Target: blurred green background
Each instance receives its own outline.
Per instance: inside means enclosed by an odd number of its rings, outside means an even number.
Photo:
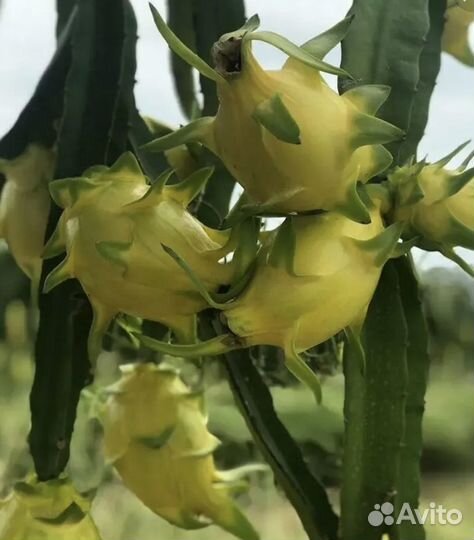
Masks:
[[[474,370],[474,291],[471,280],[460,271],[449,268],[430,268],[420,274],[426,312],[430,328],[433,363],[426,410],[422,508],[427,508],[430,502],[461,510],[465,518],[460,526],[432,526],[428,535],[431,540],[469,540],[474,538],[474,421],[472,417]],[[121,486],[119,479],[103,461],[101,451],[101,428],[96,416],[98,404],[97,390],[116,379],[119,359],[117,353],[105,353],[100,357],[98,383],[83,396],[76,426],[69,472],[80,490],[100,486],[94,506],[94,514],[105,540],[145,540],[194,538],[198,540],[225,539],[227,534],[213,527],[190,533],[174,528],[153,514]],[[5,247],[0,245],[0,436],[0,490],[4,496],[11,484],[33,470],[27,447],[27,436],[29,429],[28,394],[33,374],[31,335],[35,317],[29,306],[29,284],[16,267]],[[311,466],[331,488],[331,494],[337,506],[343,432],[342,400],[343,378],[338,372],[324,381],[324,405],[315,411],[312,395],[300,386],[272,386],[276,407],[291,433],[300,443]],[[219,372],[219,364],[213,363],[206,371],[211,430],[225,442],[217,453],[218,464],[224,468],[259,459],[246,427]],[[264,539],[281,540],[305,538],[296,514],[273,481],[271,473],[258,473],[252,480],[250,490],[241,501]]]

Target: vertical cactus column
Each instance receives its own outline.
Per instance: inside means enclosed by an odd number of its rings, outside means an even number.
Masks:
[[[295,509],[310,540],[337,540],[338,536],[339,520],[330,503],[328,495],[323,485],[308,468],[298,444],[291,436],[274,409],[271,392],[263,380],[248,351],[237,351],[226,354],[224,361],[231,389],[238,407],[259,449],[271,467],[278,483],[284,490],[289,500]],[[217,327],[219,333],[222,329],[219,323]]]
[[[189,0],[182,1],[168,0],[168,17],[169,25],[182,41],[208,63],[212,65],[212,46],[222,35],[242,26],[245,21],[245,9],[243,0]],[[191,156],[199,167],[211,163],[217,168],[204,193],[197,211],[198,218],[210,226],[217,227],[221,224],[229,209],[230,200],[236,181],[219,160],[215,159],[210,152],[202,148]],[[175,85],[183,112],[190,118],[213,115],[217,112],[218,101],[215,83],[201,75],[199,81],[203,99],[202,110],[199,104],[193,78],[192,68],[175,54],[171,52],[172,66]]]
[[[407,326],[408,338],[406,351],[408,374],[408,382],[405,409],[405,434],[400,459],[397,506],[407,502],[411,508],[417,508],[419,504],[420,490],[420,462],[423,447],[422,424],[425,407],[425,396],[427,387],[430,359],[428,352],[428,335],[426,323],[422,307],[418,284],[411,265],[409,259],[399,259],[395,264],[398,275],[401,301]],[[414,525],[404,521],[400,526],[400,535],[402,539],[407,538],[414,540],[424,540],[426,536],[422,525]]]
[[[342,498],[341,502],[342,514],[341,518],[342,536],[345,540],[380,540],[383,532],[390,532],[392,539],[398,538],[392,526],[373,528],[368,521],[368,516],[375,506],[389,503],[395,507],[401,454],[405,425],[405,411],[408,376],[406,357],[407,330],[400,295],[397,272],[393,263],[388,263],[384,269],[379,286],[370,306],[363,333],[363,343],[366,353],[366,371],[362,375],[354,350],[346,352],[344,360],[346,383],[344,415],[346,424]]]
[[[417,300],[417,284],[410,261],[406,259],[387,265],[369,311],[364,333],[368,359],[366,375],[362,376],[351,361],[353,352],[348,351],[345,360],[346,392],[345,412],[346,430],[341,526],[343,540],[379,540],[387,531],[392,539],[424,539],[423,527],[409,524],[399,527],[391,520],[376,527],[368,523],[368,516],[375,506],[386,502],[396,509],[405,501],[417,508],[419,495],[419,465],[422,448],[421,426],[428,371],[427,336],[420,304]],[[342,65],[355,76],[357,83],[387,84],[392,87],[392,94],[381,110],[380,116],[406,131],[405,139],[389,146],[397,165],[415,154],[426,125],[430,100],[440,65],[441,38],[446,0],[370,1],[355,0],[352,9],[355,20],[343,44]],[[344,92],[353,85],[352,81],[340,80],[340,91]]]
[[[128,110],[131,103],[134,78],[134,51],[136,35],[134,16],[128,0],[82,0],[74,7],[71,31],[71,62],[66,81],[61,90],[64,94],[64,104],[57,144],[56,178],[80,176],[85,169],[96,164],[110,163],[126,148],[128,133]],[[70,444],[80,392],[93,379],[87,353],[87,338],[91,322],[91,311],[87,300],[78,283],[72,280],[64,283],[48,294],[41,294],[39,299],[40,321],[35,350],[35,377],[30,399],[32,423],[29,442],[38,478],[42,481],[57,477],[64,469],[68,461]],[[47,236],[53,231],[60,214],[59,209],[53,205],[50,216]],[[53,259],[43,264],[42,280],[59,261]]]

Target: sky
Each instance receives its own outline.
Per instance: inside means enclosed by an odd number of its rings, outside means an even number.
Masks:
[[[0,136],[9,129],[30,97],[39,78],[54,51],[55,43],[55,0],[3,0],[3,7],[0,13]],[[467,68],[448,56],[443,54],[442,68],[431,106],[430,119],[420,150],[421,155],[428,154],[430,159],[435,160],[445,155],[460,143],[474,138],[474,69]],[[175,97],[169,67],[169,51],[155,27],[150,14],[147,0],[132,0],[136,11],[139,25],[138,64],[136,94],[138,106],[143,114],[150,115],[172,126],[176,126],[184,120]],[[344,17],[351,4],[349,0],[246,0],[247,14],[258,13],[262,22],[262,29],[270,30],[283,34],[296,43],[301,43],[323,31]],[[284,58],[282,54],[265,44],[257,44],[257,56],[266,68],[278,68]],[[428,266],[441,263],[442,257],[435,255],[421,258],[417,257],[421,265]],[[166,13],[165,0],[153,0],[160,13]],[[331,63],[337,63],[339,59],[337,51],[327,58]],[[474,263],[474,256],[471,252],[467,257]]]

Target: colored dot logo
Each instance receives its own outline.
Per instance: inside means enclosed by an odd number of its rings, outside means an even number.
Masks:
[[[388,526],[393,525],[395,521],[393,516],[394,510],[393,504],[387,502],[381,505],[377,503],[374,507],[374,510],[369,514],[368,519],[369,524],[374,527],[378,527],[384,524]]]

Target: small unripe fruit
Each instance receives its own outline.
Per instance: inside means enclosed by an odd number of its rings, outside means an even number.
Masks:
[[[287,365],[291,372],[313,390],[318,400],[322,398],[319,380],[299,354],[327,340],[342,330],[346,331],[349,339],[356,348],[363,370],[364,354],[358,337],[368,307],[378,283],[383,266],[388,259],[406,253],[406,247],[398,244],[403,225],[397,223],[385,229],[380,212],[381,201],[374,204],[368,198],[366,202],[370,210],[371,224],[359,224],[339,214],[330,212],[309,216],[290,217],[275,231],[264,238],[253,276],[245,290],[231,302],[213,305],[221,310],[231,332],[206,342],[186,347],[165,343],[143,336],[139,337],[143,344],[161,352],[182,356],[222,354],[230,350],[258,345],[273,345],[284,349]]]
[[[438,250],[462,265],[464,269],[472,274],[472,270],[455,253],[453,248],[458,247],[474,249],[474,169],[465,170],[473,154],[457,170],[447,170],[444,165],[465,145],[462,145],[451,154],[437,163],[429,164],[423,163],[409,164],[392,172],[389,179],[394,195],[393,220],[405,223],[404,237],[409,238],[417,238],[419,247],[430,250]]]
[[[207,421],[203,406],[203,396],[192,393],[175,371],[150,364],[123,367],[123,375],[120,381],[110,389],[110,396],[105,407],[103,417],[106,456],[114,465],[126,486],[150,509],[174,525],[187,529],[198,529],[214,523],[240,538],[249,540],[258,538],[257,533],[231,500],[232,484],[225,481],[224,477],[232,472],[221,473],[215,469],[213,452],[220,442],[207,430]]]
[[[266,344],[282,347],[289,355],[292,350],[302,352],[325,341],[347,327],[360,327],[378,282],[383,264],[391,254],[401,232],[396,228],[385,230],[378,210],[373,209],[371,213],[372,223],[368,225],[359,224],[335,213],[326,213],[316,216],[289,218],[260,256],[255,274],[250,284],[240,297],[224,309],[228,324],[233,333],[244,338],[248,345]],[[284,240],[289,226],[293,229],[293,240]]]
[[[190,141],[200,142],[216,154],[246,191],[251,204],[266,210],[285,213],[321,210],[336,211],[361,223],[366,223],[371,219],[360,193],[360,185],[387,169],[392,160],[391,154],[381,145],[400,138],[403,134],[400,129],[374,116],[388,96],[390,89],[384,86],[372,85],[357,87],[340,96],[330,88],[321,75],[321,71],[347,76],[344,71],[323,62],[324,55],[341,40],[349,25],[349,18],[329,31],[321,41],[316,38],[300,48],[272,32],[257,32],[258,18],[251,18],[242,29],[223,36],[213,48],[218,71],[213,70],[177,41],[158,13],[154,10],[156,24],[172,49],[217,83],[220,105],[215,118],[202,118],[147,145],[150,150],[162,151]],[[255,40],[266,41],[291,56],[280,71],[265,71],[253,56],[251,42]]]
[[[187,211],[186,207],[212,173],[212,169],[200,169],[184,182],[166,187],[165,182],[172,172],[164,174],[153,186],[149,185],[134,156],[128,152],[112,168],[97,167],[87,171],[82,178],[55,181],[51,185],[51,193],[56,202],[64,208],[57,230],[46,247],[48,257],[66,251],[66,260],[46,278],[45,287],[47,291],[66,279],[74,277],[78,279],[90,300],[95,313],[93,333],[96,343],[90,346],[97,349],[97,341],[115,315],[122,313],[163,323],[168,326],[183,340],[193,339],[194,316],[208,306],[186,273],[176,266],[161,245],[167,245],[190,261],[208,290],[215,291],[221,284],[230,283],[232,276],[232,265],[219,262],[227,253],[228,233],[207,228]]]
[[[7,498],[0,502],[0,540],[100,540],[99,533],[89,514],[91,504],[90,497],[79,494],[68,480],[62,478],[44,482],[33,480],[17,484],[12,492]]]

